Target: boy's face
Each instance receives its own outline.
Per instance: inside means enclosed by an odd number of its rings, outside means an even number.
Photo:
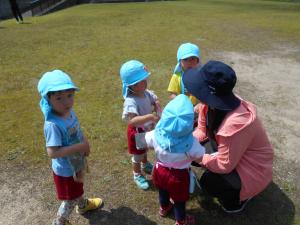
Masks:
[[[139,82],[134,85],[131,86],[131,89],[134,91],[132,92],[139,93],[144,93],[145,89],[146,91],[147,85],[147,79],[143,80]]]
[[[63,117],[68,117],[72,108],[74,103],[74,99],[75,91],[74,89],[70,89],[68,90],[61,91],[55,92],[50,94],[49,98],[49,102],[53,108],[54,112]]]
[[[185,71],[192,68],[196,68],[198,66],[199,62],[199,58],[198,58],[194,56],[184,59],[180,60],[181,66],[184,71]]]

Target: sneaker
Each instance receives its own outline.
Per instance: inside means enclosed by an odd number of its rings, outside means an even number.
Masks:
[[[242,211],[243,211],[247,204],[250,200],[251,198],[248,199],[243,201],[242,201],[238,204],[229,205],[221,204],[221,206],[224,212],[232,214],[234,213],[238,213]]]
[[[153,168],[153,164],[149,162],[147,162],[142,168],[145,173],[150,174],[152,173]]]
[[[147,181],[143,175],[138,175],[136,176],[135,174],[134,179],[134,180],[138,187],[144,190],[148,189],[149,187],[148,181]]]
[[[186,215],[186,216],[185,220],[179,221],[177,219],[175,225],[195,225],[196,223],[195,224],[195,219],[194,217],[190,215]]]
[[[77,205],[76,209],[76,212],[79,214],[83,214],[88,211],[96,209],[103,206],[103,200],[100,198],[91,198],[86,200],[86,204],[84,208],[79,208]]]
[[[163,217],[167,216],[169,213],[173,208],[173,204],[171,203],[169,203],[169,205],[165,207],[160,206],[159,213],[160,216]]]
[[[56,219],[54,219],[52,225],[62,225],[60,223],[56,223]],[[72,225],[67,219],[63,225]]]

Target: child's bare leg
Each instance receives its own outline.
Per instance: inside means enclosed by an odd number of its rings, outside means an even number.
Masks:
[[[147,157],[147,153],[145,153],[143,159],[142,160],[142,164],[146,164],[148,161]]]
[[[76,173],[76,177],[74,177],[74,180],[77,182],[83,183],[84,179],[85,172],[83,171],[85,170],[80,170],[80,171]]]
[[[75,207],[77,203],[77,201],[75,200],[64,200],[61,204],[58,210],[57,215],[56,224],[65,224],[65,223],[68,219],[71,213]]]
[[[134,155],[132,156],[133,170],[134,176],[134,180],[138,187],[142,189],[148,189],[149,187],[148,181],[145,178],[141,173],[141,161],[143,160],[144,156],[143,154],[139,155]]]
[[[77,197],[76,201],[79,208],[84,208],[86,206],[87,200],[87,199],[82,196],[78,198]]]
[[[145,153],[143,158],[142,161],[141,166],[144,172],[150,174],[151,174],[153,169],[153,165],[148,161],[147,157],[147,153]]]
[[[133,162],[133,171],[134,175],[138,175],[141,174],[141,163],[137,163]]]
[[[142,162],[144,158],[144,154],[136,154],[132,155],[133,171],[134,174],[136,175],[141,174],[141,162]]]

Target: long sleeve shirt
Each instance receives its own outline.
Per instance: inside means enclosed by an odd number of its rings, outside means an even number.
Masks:
[[[214,173],[227,174],[236,169],[241,179],[242,186],[240,193],[240,199],[244,200],[254,196],[262,191],[271,182],[272,178],[273,150],[263,126],[257,115],[255,106],[247,101],[241,99],[241,103],[239,107],[227,114],[220,126],[215,136],[218,146],[218,154],[212,155],[208,154],[204,154],[202,162],[205,167]],[[206,105],[201,104],[199,107],[199,111],[198,126],[194,132],[194,136],[200,141],[206,139],[206,115],[208,108]]]

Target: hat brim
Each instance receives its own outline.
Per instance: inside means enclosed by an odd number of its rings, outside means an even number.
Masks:
[[[61,91],[67,90],[70,89],[75,89],[73,90],[77,91],[81,90],[77,87],[71,84],[63,84],[61,85],[57,85],[49,89],[48,92]]]
[[[190,150],[193,144],[193,140],[194,140],[192,132],[191,133],[182,137],[174,137],[170,135],[168,135],[170,134],[159,127],[156,127],[155,130],[155,138],[157,143],[163,150],[168,151],[172,153],[184,153]]]
[[[140,78],[135,81],[129,84],[127,84],[123,83],[122,88],[122,93],[124,100],[128,95],[128,87],[136,84],[142,81],[143,80],[147,79],[151,74],[150,72],[145,72],[145,73],[141,75],[143,76],[138,77]]]
[[[205,76],[201,68],[196,68],[198,69],[190,69],[183,73],[183,82],[187,90],[199,100],[205,104],[209,105],[210,107],[215,108],[221,110],[232,110],[236,108],[240,105],[240,99],[235,96],[232,92],[230,94],[224,95],[217,95],[213,93],[204,79]]]
[[[199,55],[195,53],[188,53],[190,54],[186,54],[182,56],[180,60],[189,58],[190,57],[197,57],[199,60]]]

